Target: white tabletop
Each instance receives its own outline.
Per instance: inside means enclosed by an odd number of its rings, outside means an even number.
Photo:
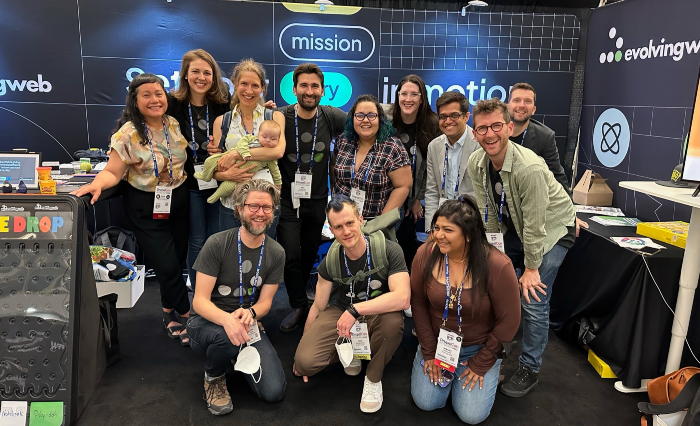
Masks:
[[[696,208],[700,208],[700,196],[696,197],[692,197],[695,188],[678,188],[659,185],[652,181],[622,181],[618,183],[620,187],[644,193],[653,196],[686,205]]]

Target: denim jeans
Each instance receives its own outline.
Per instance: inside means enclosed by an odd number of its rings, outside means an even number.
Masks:
[[[553,285],[559,268],[569,249],[560,245],[555,245],[549,252],[545,254],[538,270],[541,282],[547,286],[545,294],[537,293],[541,302],[537,302],[530,294],[530,304],[521,296],[523,334],[522,341],[522,352],[519,358],[519,362],[536,373],[539,372],[542,362],[542,355],[547,344],[548,340],[550,306],[549,304],[551,297]],[[524,270],[523,258],[517,253],[509,252],[508,254],[515,268],[519,280]]]
[[[486,372],[482,389],[477,383],[471,391],[462,388],[464,380],[458,380],[459,375],[466,370],[467,366],[458,365],[455,374],[455,378],[449,386],[443,387],[431,383],[428,376],[424,374],[422,362],[423,356],[419,344],[413,364],[411,380],[411,393],[414,401],[419,408],[426,411],[431,411],[445,407],[448,397],[452,392],[452,406],[461,420],[468,424],[475,424],[483,422],[490,414],[495,398],[498,382],[501,359],[497,359],[495,364]],[[482,347],[481,344],[461,348],[459,360],[460,363],[474,356]]]
[[[187,260],[188,273],[193,290],[196,284],[196,271],[193,270],[193,266],[205,242],[210,236],[219,231],[219,200],[212,204],[207,203],[207,198],[214,193],[216,189],[199,190],[197,189],[189,189],[190,201],[190,227]]]
[[[220,205],[219,224],[219,230],[222,231],[242,226],[240,220],[235,217],[233,210],[222,205]],[[276,239],[276,230],[279,222],[280,208],[278,207],[274,214],[274,217],[272,222],[266,231],[266,234],[273,239]]]
[[[237,358],[244,345],[235,346],[228,337],[223,327],[215,324],[196,314],[188,320],[187,329],[190,336],[190,345],[195,352],[206,354],[207,358],[205,365],[205,371],[209,377],[219,377],[225,374],[227,369]],[[286,386],[286,378],[279,358],[274,348],[267,337],[265,332],[261,332],[261,340],[251,345],[260,353],[261,370],[252,375],[246,374],[246,381],[258,397],[268,402],[276,402],[282,399]],[[259,380],[257,384],[254,380]]]

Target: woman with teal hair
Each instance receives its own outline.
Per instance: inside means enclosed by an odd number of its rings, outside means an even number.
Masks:
[[[333,194],[346,194],[356,202],[364,219],[372,219],[395,208],[401,208],[407,197],[412,183],[411,170],[409,157],[400,140],[395,137],[395,130],[375,97],[371,95],[360,95],[348,113],[345,130],[335,147],[334,183]]]

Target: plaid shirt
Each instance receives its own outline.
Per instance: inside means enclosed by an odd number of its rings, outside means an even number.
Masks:
[[[335,171],[337,179],[333,190],[333,194],[340,193],[350,196],[351,188],[358,188],[366,192],[366,198],[362,214],[365,219],[370,219],[380,215],[393,189],[393,184],[387,174],[401,167],[411,164],[409,157],[400,140],[395,137],[391,137],[381,143],[377,142],[371,147],[365,159],[356,172],[354,180],[352,178],[352,167],[357,148],[357,142],[351,142],[343,135],[336,144],[336,154]]]

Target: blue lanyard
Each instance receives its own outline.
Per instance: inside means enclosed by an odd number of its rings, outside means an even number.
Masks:
[[[354,181],[355,177],[355,167],[356,163],[357,147],[353,158],[351,173],[351,181]],[[371,164],[372,159],[370,159],[367,168],[365,175],[364,182],[367,183],[369,174],[369,172],[371,168],[372,162]],[[369,155],[369,151],[367,155],[368,157]]]
[[[525,137],[527,133],[527,128],[526,128],[523,133],[521,141],[521,146],[523,145]]]
[[[443,315],[443,321],[442,325],[445,326],[447,320],[449,303],[451,292],[450,288],[449,269],[449,265],[448,256],[446,253],[445,258],[445,269],[446,291],[446,301],[444,310]],[[461,333],[461,298],[462,290],[466,279],[467,273],[467,269],[465,272],[464,277],[458,291],[457,304],[458,333]]]
[[[364,241],[365,239],[366,248],[367,270],[370,271],[371,269],[370,256],[370,249],[369,244],[367,238],[363,235]],[[353,305],[353,300],[355,296],[354,291],[354,281],[350,279],[350,304]],[[369,300],[370,293],[371,287],[370,289],[371,274],[368,275],[367,282],[367,287],[365,301]],[[353,277],[348,266],[348,260],[344,249],[344,256],[345,266],[348,277]]]
[[[295,105],[295,124],[296,146],[296,150],[297,158],[296,156],[297,168],[297,173],[300,173],[300,159],[298,123],[298,118],[297,111],[298,105]],[[311,175],[314,158],[318,124],[318,107],[316,109],[313,140],[312,141],[312,148],[311,153],[310,164],[308,173]]]
[[[445,187],[446,181],[446,177],[448,165],[448,145],[449,144],[445,143],[445,154],[443,171],[442,182],[442,194],[446,197]],[[455,194],[458,194],[459,180],[459,169],[458,172],[456,181],[455,190],[454,189]]]
[[[486,199],[485,214],[484,223],[488,222],[488,194],[490,190],[489,180],[490,170],[487,170],[486,177],[486,186],[485,184]],[[498,220],[499,223],[502,223],[502,218],[503,208],[505,200],[505,189],[503,185],[502,187],[500,205]],[[493,166],[488,166],[491,167]]]
[[[192,105],[191,102],[188,106],[189,110],[189,117],[191,130],[192,144],[193,157],[195,162],[197,161],[197,147],[195,142],[194,129],[194,124],[192,114]],[[208,141],[208,138],[210,129],[209,124],[209,120],[208,105],[206,105],[206,136]]]
[[[173,165],[171,149],[169,142],[168,131],[165,123],[165,119],[163,117],[162,120],[165,137],[169,158],[169,172],[171,183],[173,179]],[[154,173],[158,181],[159,176],[158,167],[156,158],[151,138],[147,126],[144,121],[145,132],[148,140],[154,166]]]
[[[244,291],[243,278],[242,253],[241,228],[239,228],[238,233],[238,249],[239,271],[239,303],[240,307],[243,307],[243,295]],[[263,240],[261,246],[258,263],[251,295],[250,298],[250,306],[252,306],[254,302],[254,298],[259,278],[260,271],[263,254],[264,251],[265,237],[263,233]]]
[[[240,109],[238,109],[239,115],[240,113],[241,124],[247,136],[248,135],[252,133],[249,133],[245,125],[243,115]],[[254,130],[255,130],[254,124],[253,126],[253,130],[252,135],[255,136]],[[255,113],[256,112],[253,112],[253,116]],[[254,118],[253,121],[254,123]]]
[[[415,169],[417,152],[418,149],[417,144],[414,140],[414,143],[412,157],[411,171],[413,172]]]

